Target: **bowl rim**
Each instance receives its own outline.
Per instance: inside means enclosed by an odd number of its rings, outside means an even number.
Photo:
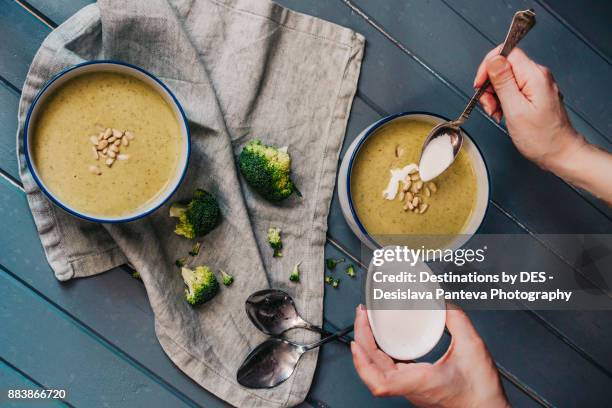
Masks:
[[[30,104],[24,125],[23,134],[23,144],[24,154],[28,169],[34,180],[43,193],[56,205],[70,214],[85,220],[100,223],[108,223],[110,224],[130,222],[145,217],[158,209],[166,203],[174,194],[180,186],[186,175],[190,160],[191,152],[191,135],[188,121],[182,106],[176,97],[168,87],[157,77],[139,66],[125,62],[116,60],[103,59],[101,60],[93,60],[87,61],[64,68],[48,80],[38,92]],[[111,219],[94,217],[79,212],[69,207],[61,202],[47,189],[35,170],[29,153],[28,144],[28,133],[30,121],[35,107],[40,99],[54,82],[68,73],[90,65],[104,65],[102,64],[116,65],[136,71],[148,77],[157,83],[170,97],[177,108],[183,121],[186,131],[187,145],[185,162],[180,176],[175,186],[158,204],[147,210],[141,213],[123,218],[113,218]]]
[[[451,120],[445,116],[425,111],[404,111],[399,113],[391,114],[380,119],[367,127],[353,149],[348,163],[345,184],[348,204],[353,220],[365,238],[372,244],[375,249],[384,247],[376,241],[367,231],[358,217],[353,203],[351,189],[351,176],[354,162],[363,143],[377,130],[383,125],[393,120],[404,116],[413,115],[426,115],[447,121]],[[482,220],[484,220],[489,210],[489,206],[491,199],[491,178],[489,168],[480,148],[473,138],[462,127],[461,130],[470,140],[478,152],[483,162],[487,177],[487,201],[482,219],[477,228],[471,235],[477,234],[482,226]]]

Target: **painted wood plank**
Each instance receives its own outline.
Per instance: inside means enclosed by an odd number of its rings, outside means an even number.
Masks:
[[[569,29],[561,23],[535,0],[508,0],[492,2],[484,0],[468,1],[446,0],[449,5],[490,40],[496,43],[504,38],[507,27],[508,15],[519,9],[534,8],[537,14],[537,24],[530,38],[520,45],[540,63],[550,67],[564,94],[566,103],[572,106],[574,110],[610,139],[612,132],[612,120],[609,113],[609,96],[612,91],[612,66]],[[586,6],[573,4],[577,10]],[[590,14],[596,10],[587,10]]]
[[[573,32],[591,46],[609,62],[612,61],[612,42],[610,42],[610,18],[612,15],[612,3],[606,1],[596,0],[583,0],[578,7],[576,2],[571,0],[541,0],[537,2],[554,15],[567,26],[569,30]]]
[[[18,88],[21,89],[31,62],[40,44],[49,32],[49,29],[41,22],[34,18],[17,3],[10,0],[0,0],[0,34],[3,44],[0,48],[0,75]]]
[[[60,2],[52,0],[28,0],[28,4],[33,7],[43,15],[45,16],[57,25],[59,25],[79,10],[84,7],[94,2],[89,0],[64,0]]]
[[[19,179],[16,151],[17,114],[19,99],[19,94],[13,89],[0,82],[0,169],[8,174],[15,179]]]
[[[0,396],[0,406],[8,408],[18,408],[39,407],[43,404],[47,406],[58,407],[68,407],[68,405],[59,400],[49,400],[42,403],[40,401],[26,402],[22,399],[8,399],[8,390],[43,390],[43,387],[25,376],[0,358],[0,391],[3,393]]]
[[[184,401],[117,355],[111,352],[93,336],[86,332],[60,310],[54,307],[5,272],[0,272],[0,321],[3,329],[0,333],[0,343],[5,345],[2,352],[4,358],[39,380],[45,386],[51,388],[66,389],[67,393],[66,400],[74,405],[81,406],[125,405],[130,406],[193,406]]]

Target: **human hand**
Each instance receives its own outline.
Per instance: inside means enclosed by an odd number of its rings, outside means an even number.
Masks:
[[[475,330],[466,314],[458,309],[447,309],[446,325],[452,336],[451,343],[446,353],[436,363],[412,363],[396,362],[377,347],[369,325],[367,312],[361,304],[357,309],[355,323],[355,340],[351,344],[354,365],[360,377],[373,394],[378,397],[395,396],[403,396],[419,407],[509,407],[494,363],[485,345]]]
[[[533,62],[521,49],[515,48],[506,59],[498,54],[502,46],[498,46],[485,57],[478,69],[473,87],[478,88],[489,78],[492,84],[479,100],[483,109],[498,122],[505,116],[508,130],[514,144],[523,155],[545,169],[555,172],[566,161],[571,160],[574,153],[581,149],[586,143],[571,125],[556,83],[550,71],[545,67]]]

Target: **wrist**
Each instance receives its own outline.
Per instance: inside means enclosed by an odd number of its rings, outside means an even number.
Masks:
[[[581,159],[589,145],[583,137],[573,129],[569,129],[560,137],[555,139],[562,143],[557,149],[543,157],[540,164],[545,169],[552,172],[558,176],[569,181],[577,175],[583,161]]]

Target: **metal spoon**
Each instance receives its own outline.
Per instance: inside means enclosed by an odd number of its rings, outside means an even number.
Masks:
[[[250,352],[238,370],[237,375],[237,380],[239,384],[248,388],[270,388],[279,385],[292,375],[299,360],[304,353],[347,334],[353,330],[353,324],[345,329],[339,332],[308,345],[300,345],[284,339],[278,338],[270,338],[262,343]]]
[[[490,84],[488,78],[483,85],[476,91],[461,114],[456,120],[444,122],[434,127],[424,142],[419,161],[420,163],[423,156],[423,153],[432,140],[444,134],[449,135],[453,149],[453,161],[457,156],[463,144],[463,136],[460,130],[460,126],[468,119],[471,112],[484,92]],[[518,11],[514,16],[501,50],[500,55],[507,57],[515,46],[519,43],[536,23],[535,14],[534,9],[529,9],[522,11]]]
[[[249,318],[258,329],[264,333],[274,336],[279,336],[289,330],[297,328],[302,328],[320,333],[326,336],[332,335],[325,330],[306,321],[299,315],[294,302],[290,295],[283,291],[276,289],[267,289],[256,292],[249,296],[245,303],[246,312]],[[340,341],[347,342],[346,340],[341,338]]]

